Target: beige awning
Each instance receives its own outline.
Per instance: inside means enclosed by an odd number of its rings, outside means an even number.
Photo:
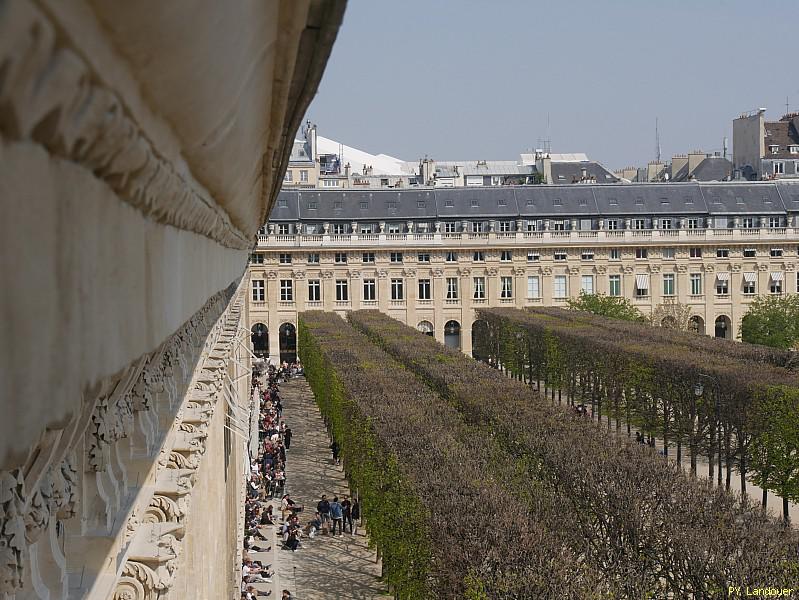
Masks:
[[[781,272],[772,272],[770,273],[771,279],[772,281],[777,282],[782,281],[783,279],[783,273]]]
[[[641,290],[649,290],[649,274],[636,274],[635,277],[636,285],[636,289]]]
[[[721,271],[723,272],[718,272],[716,275],[718,281],[729,281],[730,277],[730,273],[726,271]]]
[[[754,272],[744,272],[743,275],[744,281],[748,283],[756,283],[757,278],[757,274]]]

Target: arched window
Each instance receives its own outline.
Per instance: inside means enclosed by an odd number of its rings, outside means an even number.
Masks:
[[[446,323],[444,329],[444,335],[445,345],[452,348],[459,349],[461,344],[460,334],[461,326],[457,321],[451,320]]]
[[[428,321],[420,321],[417,326],[418,331],[430,336],[434,336],[434,327],[432,323]]]
[[[732,339],[732,333],[731,322],[728,316],[722,315],[717,317],[715,321],[714,334],[716,338]]]
[[[257,356],[263,358],[267,358],[269,355],[269,340],[268,329],[265,324],[259,322],[252,326],[251,331],[251,341],[253,349],[253,353]]]
[[[290,323],[285,323],[280,326],[279,333],[280,361],[290,363],[295,362],[297,358],[296,335],[296,329],[294,325]]]
[[[689,326],[692,331],[701,335],[705,335],[705,329],[704,320],[699,315],[695,315],[690,318]]]

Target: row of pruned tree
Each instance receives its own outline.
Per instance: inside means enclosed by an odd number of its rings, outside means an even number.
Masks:
[[[396,597],[407,599],[442,598],[544,598],[548,597],[609,598],[610,589],[599,572],[583,562],[570,549],[573,544],[549,526],[561,519],[559,497],[525,476],[525,465],[494,441],[463,421],[455,409],[342,319],[331,313],[312,312],[299,315],[300,350],[305,372],[323,415],[340,447],[347,477],[360,499],[371,542],[381,554],[385,578]]]
[[[783,515],[788,518],[788,502],[799,500],[799,380],[793,372],[781,366],[788,363],[783,351],[710,338],[634,323],[617,321],[581,312],[538,308],[529,310],[491,309],[479,311],[479,318],[488,323],[476,345],[516,375],[548,388],[560,401],[564,392],[569,403],[591,406],[590,414],[600,422],[605,419],[609,430],[636,427],[648,435],[662,437],[666,454],[674,447],[678,464],[686,451],[690,456],[690,474],[696,475],[698,457],[707,457],[710,478],[714,480],[714,468],[720,485],[725,474],[728,491],[734,471],[738,471],[742,493],[746,494],[747,476],[763,489],[763,505],[767,499],[766,490],[772,490],[783,498]]]
[[[549,527],[576,543],[571,549],[581,561],[604,574],[616,597],[651,597],[698,598],[722,596],[728,585],[756,585],[760,582],[788,583],[794,579],[799,560],[799,543],[796,532],[739,496],[691,478],[647,447],[632,443],[623,436],[610,435],[567,408],[553,405],[523,383],[450,349],[379,312],[363,311],[350,313],[349,320],[450,402],[467,422],[528,466],[527,476],[562,499],[560,520]],[[498,317],[491,327],[504,326],[502,344],[523,348],[529,343],[516,325]],[[495,355],[508,362],[515,354],[506,348]]]

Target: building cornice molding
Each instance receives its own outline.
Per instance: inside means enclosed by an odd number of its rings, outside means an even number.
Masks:
[[[101,82],[102,78],[58,32],[57,27],[45,13],[28,0],[15,0],[7,4],[0,19],[0,64],[4,64],[5,74],[0,83],[0,134],[5,140],[31,142],[41,145],[53,156],[80,166],[110,187],[119,199],[134,207],[151,220],[211,238],[226,248],[245,249],[253,245],[243,232],[233,225],[228,215],[190,173],[186,165],[176,166],[154,144],[120,98],[120,93]]]

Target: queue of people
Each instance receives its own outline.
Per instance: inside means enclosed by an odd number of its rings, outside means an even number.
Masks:
[[[333,496],[331,501],[323,493],[314,513],[303,525],[300,518],[305,509],[287,493],[285,467],[287,455],[291,447],[293,432],[283,418],[283,400],[280,394],[279,384],[290,378],[303,375],[302,365],[298,362],[277,366],[267,364],[253,374],[251,392],[259,401],[259,454],[251,459],[245,506],[245,532],[242,565],[242,600],[250,600],[271,595],[271,591],[257,591],[253,583],[272,583],[271,565],[252,559],[249,554],[271,551],[271,546],[266,546],[267,538],[261,530],[274,525],[283,550],[295,552],[303,548],[303,541],[316,539],[317,535],[342,537],[348,530],[351,536],[356,535],[362,510],[357,498]],[[334,440],[330,446],[334,464],[340,464],[339,446]],[[283,590],[281,600],[293,600],[290,590]],[[274,503],[280,497],[279,505]]]
[[[248,556],[253,553],[271,551],[271,546],[266,546],[267,538],[261,530],[266,527],[278,524],[279,520],[271,501],[285,490],[285,471],[286,453],[291,444],[292,433],[282,417],[283,407],[278,384],[289,377],[303,373],[299,363],[281,365],[278,369],[272,365],[265,365],[254,372],[251,383],[251,394],[259,403],[259,440],[257,456],[251,457],[245,504],[244,547],[242,561],[242,600],[250,600],[271,595],[271,591],[257,591],[253,583],[271,583],[273,574],[269,566]],[[292,600],[290,590],[283,590],[282,600]]]

